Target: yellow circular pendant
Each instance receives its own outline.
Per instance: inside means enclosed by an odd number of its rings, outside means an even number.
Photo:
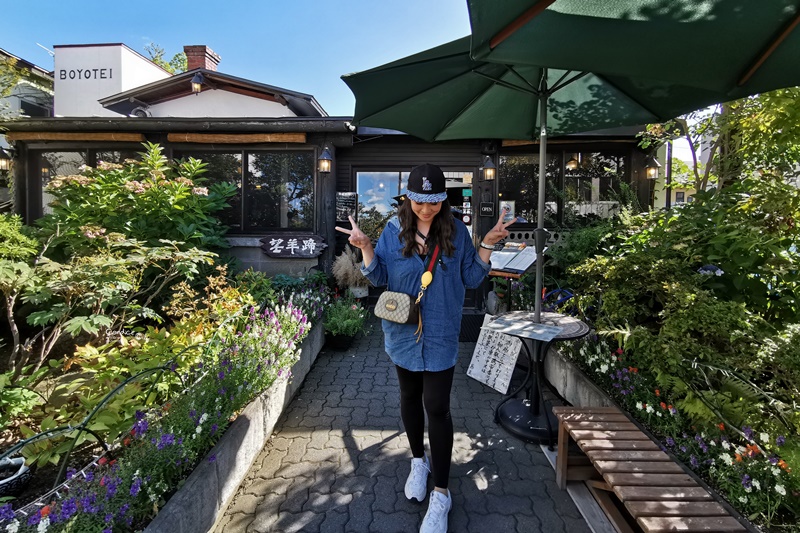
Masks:
[[[431,282],[433,277],[431,272],[430,271],[426,271],[422,274],[421,281],[423,287],[427,287]]]

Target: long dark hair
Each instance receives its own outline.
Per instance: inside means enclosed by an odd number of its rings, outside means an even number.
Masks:
[[[435,242],[439,244],[444,255],[452,256],[455,250],[453,240],[455,233],[455,224],[449,201],[445,200],[441,204],[441,209],[432,221],[427,242],[429,250]],[[416,237],[417,225],[417,218],[411,207],[411,200],[405,199],[397,210],[401,229],[399,237],[404,244],[403,257],[411,257],[417,247]]]

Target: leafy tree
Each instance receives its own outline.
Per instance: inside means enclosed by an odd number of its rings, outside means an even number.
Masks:
[[[687,184],[698,190],[706,190],[710,184],[716,184],[719,189],[744,176],[753,175],[775,175],[788,180],[800,178],[800,166],[796,165],[800,157],[800,87],[778,90],[737,100],[694,112],[665,123],[649,125],[641,135],[640,147],[649,148],[680,138],[686,139],[691,150],[692,164],[687,168],[672,168],[675,175],[688,177]],[[703,164],[700,159],[701,148],[706,160],[709,164]]]
[[[156,44],[151,42],[145,46],[145,50],[152,62],[166,70],[172,74],[178,74],[187,70],[187,59],[184,52],[177,53],[168,61],[164,58],[165,50]]]

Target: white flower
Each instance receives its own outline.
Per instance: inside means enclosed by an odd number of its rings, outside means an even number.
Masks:
[[[740,502],[743,503],[747,503],[748,499],[746,496],[740,496],[739,499]]]
[[[731,446],[730,445],[728,441],[723,441],[721,445],[725,450],[729,450]]]
[[[643,409],[643,405],[642,402],[637,402],[636,405],[637,409],[641,410]]]
[[[656,412],[656,414],[658,417],[662,417],[662,413],[659,411],[660,412]]]
[[[19,521],[15,519],[11,523],[6,526],[6,532],[9,533],[16,533],[19,529]]]
[[[759,490],[761,489],[759,481],[754,479],[752,482],[753,487],[757,490]]]
[[[768,443],[770,439],[768,434],[764,432],[763,432],[759,434],[760,439],[762,443]]]
[[[781,472],[780,468],[774,467],[771,469],[774,476],[779,476]]]
[[[752,492],[752,487],[745,487],[745,492],[749,493]]]
[[[786,494],[785,488],[781,485],[776,485],[775,487],[775,491],[782,496]]]
[[[717,446],[716,441],[712,439],[713,440],[709,440],[711,441],[709,442],[711,446]]]
[[[198,425],[196,429],[196,434],[198,434],[199,435],[202,431],[202,426]]]
[[[208,420],[209,416],[207,413],[204,413],[201,417],[199,421],[199,424],[201,424]]]
[[[649,403],[646,408],[646,411],[651,414],[654,412],[654,409],[651,404],[650,406]]]
[[[49,517],[46,516],[40,521],[37,527],[37,533],[42,533],[46,532],[50,524],[50,522]]]
[[[728,465],[732,465],[733,463],[733,459],[730,454],[723,454],[720,456],[723,461],[724,462]]]

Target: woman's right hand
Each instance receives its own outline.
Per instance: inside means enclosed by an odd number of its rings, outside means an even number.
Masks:
[[[352,245],[364,251],[367,248],[372,248],[371,239],[363,233],[356,223],[352,216],[347,216],[353,229],[349,229],[337,226],[334,228],[336,230],[349,235],[348,242]]]
[[[365,267],[368,267],[371,263],[374,257],[374,252],[370,238],[365,234],[361,230],[356,223],[352,216],[347,216],[353,229],[349,229],[336,226],[335,229],[336,230],[349,235],[348,242],[362,251],[363,263]]]

